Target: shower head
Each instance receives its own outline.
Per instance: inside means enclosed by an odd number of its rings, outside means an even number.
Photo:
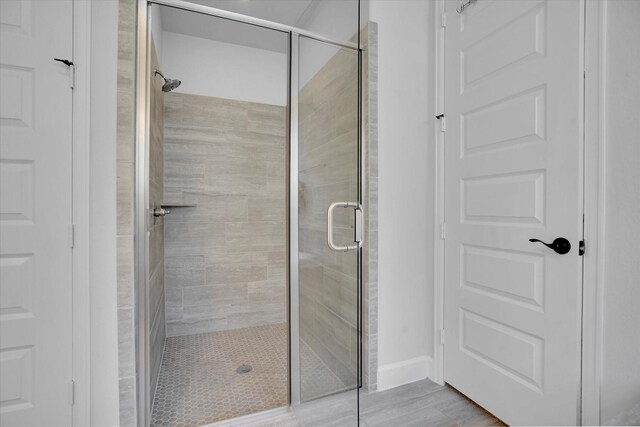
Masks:
[[[162,88],[163,93],[164,92],[169,92],[177,88],[181,83],[181,81],[177,79],[165,79],[165,83]]]
[[[163,78],[164,82],[162,89],[163,92],[169,92],[177,88],[181,83],[181,81],[177,79],[169,79],[164,76],[159,70],[155,70],[154,76],[155,75],[159,75]]]

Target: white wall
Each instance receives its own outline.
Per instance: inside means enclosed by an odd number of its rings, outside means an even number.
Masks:
[[[432,355],[433,241],[432,224],[433,188],[432,93],[431,84],[433,59],[429,56],[433,31],[433,11],[428,3],[405,0],[370,0],[370,19],[379,24],[379,205],[379,388],[383,389],[419,379],[429,370]],[[601,400],[601,419],[604,424],[640,424],[640,311],[637,306],[640,299],[640,189],[640,78],[640,50],[633,47],[635,41],[640,40],[640,3],[636,0],[608,1],[606,102],[606,183],[605,264],[603,305],[604,313]]]
[[[119,421],[118,352],[117,318],[116,203],[116,176],[117,52],[118,28],[118,1],[95,1],[91,3],[90,98],[90,205],[81,209],[89,209],[90,223],[89,237],[90,241],[91,332],[91,425],[96,427],[117,425]],[[83,64],[77,64],[79,69]]]
[[[287,104],[287,72],[288,65],[286,55],[282,53],[209,40],[165,31],[162,38],[162,71],[166,77],[181,80],[183,84],[174,91],[184,93],[284,106]]]
[[[402,0],[371,0],[370,5],[370,20],[378,23],[378,59],[379,217],[379,352],[378,389],[384,389],[424,378],[430,374],[432,360],[433,257],[433,242],[434,164],[432,70],[433,22],[434,2]]]
[[[640,40],[640,2],[636,0],[616,0],[607,2],[607,51],[605,117],[606,124],[605,143],[606,170],[605,175],[605,261],[603,314],[604,318],[601,402],[601,419],[604,424],[619,424],[636,425],[640,423],[640,190],[640,50],[637,45]],[[629,413],[635,405],[635,415]]]

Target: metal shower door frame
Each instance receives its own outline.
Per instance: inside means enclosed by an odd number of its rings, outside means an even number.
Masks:
[[[149,136],[150,82],[149,76],[150,48],[149,6],[153,4],[171,7],[286,33],[289,37],[289,47],[287,55],[288,69],[287,139],[286,143],[288,176],[287,185],[287,257],[288,261],[287,276],[287,315],[289,328],[288,347],[289,405],[300,404],[300,350],[298,237],[298,143],[299,40],[300,36],[358,52],[358,204],[364,206],[364,157],[362,99],[362,45],[358,43],[339,41],[302,29],[224,10],[180,0],[138,0],[137,23],[135,141],[134,217],[134,318],[136,322],[135,356],[136,362],[136,399],[138,425],[148,426],[151,418],[150,340],[149,332],[150,324],[148,294],[149,248]],[[358,247],[357,279],[358,361],[358,388],[362,387],[362,247]]]

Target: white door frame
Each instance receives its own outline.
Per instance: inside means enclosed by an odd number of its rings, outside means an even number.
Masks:
[[[90,254],[90,184],[90,175],[91,151],[89,142],[91,138],[90,107],[90,68],[91,28],[91,2],[74,0],[73,11],[73,61],[76,65],[75,86],[73,92],[72,169],[72,199],[73,207],[72,212],[74,227],[74,246],[72,254],[73,269],[72,271],[73,327],[72,374],[75,385],[73,413],[73,426],[91,425],[91,344],[90,333],[91,329]]]
[[[73,316],[72,325],[72,374],[75,387],[72,421],[74,426],[113,425],[118,423],[118,390],[116,288],[116,197],[115,145],[116,141],[117,35],[118,3],[73,0],[73,61],[75,65],[75,86],[73,92],[72,169],[72,212],[74,228],[74,241],[72,279]],[[102,31],[113,26],[113,31]]]
[[[586,1],[585,20],[585,48],[584,131],[584,238],[587,245],[583,260],[583,320],[582,345],[582,425],[601,425],[600,408],[600,399],[603,325],[604,321],[602,308],[604,280],[604,251],[598,242],[604,242],[605,206],[605,109],[606,29],[607,6],[608,0]]]
[[[602,104],[606,87],[604,83],[606,58],[605,41],[607,0],[593,2],[585,1],[585,29],[583,58],[585,66],[584,101],[583,177],[582,182],[584,194],[584,237],[586,248],[583,261],[582,354],[582,383],[581,420],[583,425],[600,425],[600,392],[602,336],[602,295],[604,264],[604,255],[598,244],[604,234],[604,144],[605,116]],[[445,219],[444,204],[444,142],[443,121],[435,121],[433,138],[435,144],[434,177],[435,200],[434,207],[434,255],[434,328],[433,333],[434,355],[434,366],[432,380],[439,384],[444,384],[444,348],[442,332],[444,328],[444,223]],[[444,96],[445,54],[445,0],[435,2],[434,43],[431,47],[435,56],[434,76],[435,110],[437,114],[443,114],[446,101]]]

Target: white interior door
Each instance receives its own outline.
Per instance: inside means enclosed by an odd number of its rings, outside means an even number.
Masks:
[[[72,217],[72,93],[67,66],[52,59],[57,58],[72,59],[72,0],[0,0],[0,376],[0,425],[5,426],[69,426],[72,421],[70,386],[72,375],[72,261],[69,234]]]
[[[581,155],[583,1],[573,0],[528,1],[478,0],[458,14],[459,0],[447,0],[445,39],[445,111],[447,123],[445,135],[445,209],[446,215],[445,266],[445,380],[508,424],[573,425],[579,421],[581,302],[582,261],[577,249],[582,236]],[[535,238],[550,242],[559,237],[567,238],[572,249],[564,255],[528,239]]]

